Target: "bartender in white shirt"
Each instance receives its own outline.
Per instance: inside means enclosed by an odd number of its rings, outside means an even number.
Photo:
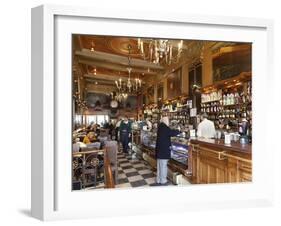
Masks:
[[[216,134],[214,123],[212,121],[208,120],[208,117],[206,113],[203,113],[201,116],[201,121],[198,126],[197,135],[200,138],[214,138]]]

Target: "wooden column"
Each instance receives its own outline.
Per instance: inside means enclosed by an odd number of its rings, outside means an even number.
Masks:
[[[205,44],[203,52],[202,70],[202,87],[203,87],[214,84],[213,83],[213,73],[212,56],[212,52],[209,45],[211,44]]]
[[[154,91],[154,98],[153,102],[156,103],[157,103],[157,85],[156,83],[153,87]]]
[[[166,77],[163,81],[163,99],[166,100],[167,98],[167,79]]]
[[[182,67],[182,80],[181,78],[182,82],[181,87],[182,94],[187,95],[189,94],[189,66],[188,64],[184,64]]]

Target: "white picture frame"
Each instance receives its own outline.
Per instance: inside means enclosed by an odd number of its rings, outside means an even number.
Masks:
[[[270,142],[268,120],[267,115],[272,103],[266,99],[264,93],[270,95],[273,91],[270,87],[274,82],[272,69],[273,55],[273,24],[272,20],[246,18],[176,14],[165,12],[161,13],[129,11],[116,11],[112,9],[103,9],[50,5],[44,5],[32,9],[32,187],[31,213],[33,217],[43,220],[51,220],[95,217],[182,211],[202,209],[223,208],[233,208],[271,205],[273,201],[273,178],[268,176],[273,170],[273,159],[274,149]],[[84,192],[71,192],[71,183],[69,179],[71,163],[70,159],[71,147],[69,141],[71,137],[71,37],[72,33],[158,37],[234,41],[245,41],[253,43],[253,179],[253,183],[241,184],[227,184],[197,185],[185,187],[171,187],[132,189],[120,189]]]

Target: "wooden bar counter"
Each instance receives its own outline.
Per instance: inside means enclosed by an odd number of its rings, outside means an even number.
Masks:
[[[252,156],[251,145],[247,144],[243,145],[238,142],[232,141],[230,145],[224,144],[224,140],[212,139],[201,139],[190,139],[189,160],[189,169],[191,173],[191,182],[195,184],[222,183],[245,182],[252,182]]]

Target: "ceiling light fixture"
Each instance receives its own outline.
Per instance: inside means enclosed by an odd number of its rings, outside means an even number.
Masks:
[[[142,83],[142,82],[139,77],[139,75],[136,79],[135,77],[135,83],[132,83],[131,76],[132,69],[131,64],[131,55],[130,57],[132,47],[129,43],[128,48],[128,65],[129,67],[127,68],[129,76],[127,83],[127,87],[130,94],[133,90],[134,91],[138,92],[141,87]]]
[[[116,86],[118,90],[117,95],[116,93],[115,99],[119,101],[126,99],[128,99],[127,98],[130,92],[131,93],[135,92],[137,93],[140,89],[142,85],[142,82],[139,76],[136,78],[132,80],[131,77],[131,73],[133,69],[132,70],[131,63],[131,52],[132,46],[130,45],[128,45],[128,69],[127,67],[128,75],[128,80],[123,85],[122,78],[119,78],[119,79],[115,81]],[[120,73],[119,71],[119,75],[120,77]]]
[[[155,64],[159,64],[164,62],[169,65],[172,63],[174,63],[178,62],[183,50],[183,40],[179,41],[175,47],[175,43],[170,40],[165,40],[161,39],[157,40],[153,39],[144,39],[138,38],[138,49],[139,49],[144,60],[149,60],[149,61],[154,63]],[[147,43],[147,48],[145,48],[144,43]]]

